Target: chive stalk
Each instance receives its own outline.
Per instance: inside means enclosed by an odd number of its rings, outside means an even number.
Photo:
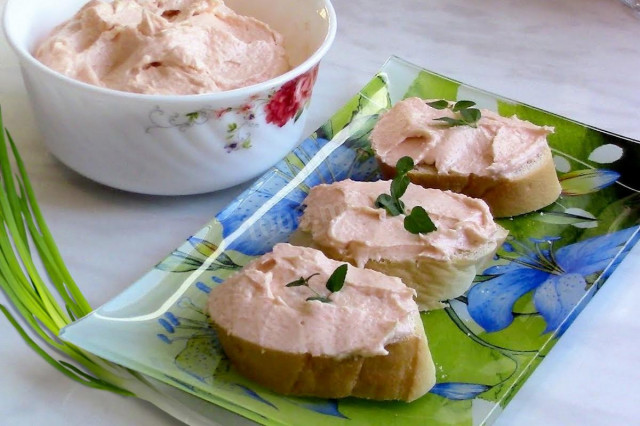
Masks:
[[[55,369],[70,379],[92,388],[108,391],[124,396],[133,396],[150,402],[178,419],[197,425],[208,425],[215,423],[212,419],[190,409],[187,404],[162,392],[149,380],[141,374],[105,360],[59,339],[59,333],[62,328],[92,311],[91,307],[71,276],[62,258],[39,207],[23,161],[10,133],[5,129],[0,109],[0,288],[13,308],[13,312],[6,306],[0,303],[0,310],[29,347]],[[46,274],[41,275],[36,264],[39,260]],[[56,360],[53,354],[65,356],[66,360]],[[10,153],[17,170],[14,174]],[[62,300],[63,306],[57,300]]]

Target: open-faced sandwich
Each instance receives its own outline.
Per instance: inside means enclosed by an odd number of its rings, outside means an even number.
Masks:
[[[291,238],[291,243],[316,247],[332,258],[401,278],[404,283],[417,291],[417,302],[421,310],[442,308],[442,301],[462,295],[470,286],[474,278],[492,258],[507,236],[507,231],[495,223],[487,205],[484,201],[453,192],[427,188],[412,184],[406,178],[405,184],[395,181],[359,182],[348,180],[313,187],[304,202],[305,208],[298,230]]]
[[[240,373],[266,387],[282,394],[334,398],[352,396],[371,399],[412,401],[425,394],[435,384],[435,370],[417,305],[414,300],[415,292],[399,279],[371,270],[358,268],[328,258],[318,250],[281,243],[275,246],[272,251],[250,262],[240,271],[212,290],[209,301],[209,313],[224,351]]]
[[[370,140],[383,175],[388,178],[396,176],[395,164],[401,157],[408,156],[414,160],[416,167],[407,174],[412,182],[427,187],[459,192],[486,201],[495,217],[513,216],[533,211],[549,205],[557,199],[561,191],[550,149],[547,142],[547,136],[553,129],[549,127],[542,127],[514,117],[503,117],[489,110],[472,108],[473,102],[461,101],[455,103],[442,100],[425,100],[414,97],[399,102],[381,117],[371,134]]]

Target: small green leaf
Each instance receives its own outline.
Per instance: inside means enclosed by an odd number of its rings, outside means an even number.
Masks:
[[[440,117],[433,120],[437,121],[441,121],[453,127],[454,126],[466,125],[466,123],[462,120],[449,117]]]
[[[237,125],[236,123],[230,123],[229,125],[228,123],[228,128],[227,130],[228,132],[232,132],[236,130],[238,126]]]
[[[436,118],[433,120],[445,122],[451,127],[456,126],[469,125],[467,126],[475,127],[481,116],[481,111],[476,108],[470,108],[476,105],[475,102],[466,100],[461,100],[457,102],[450,108],[452,112],[459,114],[460,118],[448,117],[442,117]]]
[[[395,199],[395,200],[399,200],[405,192],[411,180],[405,175],[401,175],[403,176],[398,176],[392,180],[390,187],[390,191],[391,197]]]
[[[404,203],[400,200],[394,199],[391,195],[387,194],[382,194],[378,196],[375,202],[375,207],[380,208],[384,208],[390,215],[395,216],[402,214],[404,211]]]
[[[449,102],[445,100],[436,100],[438,101],[427,102],[425,103],[429,106],[435,109],[441,110],[445,109],[449,107]]]
[[[380,208],[387,208],[387,206],[394,203],[393,197],[391,195],[387,194],[380,194],[377,198],[375,202],[375,207]]]
[[[420,206],[417,206],[412,209],[410,214],[405,217],[404,222],[404,226],[406,230],[414,234],[425,234],[436,230],[437,229],[435,225],[424,208]]]
[[[480,110],[473,108],[469,108],[471,109],[464,109],[460,111],[460,114],[463,120],[468,124],[475,124],[480,119],[481,115]]]
[[[299,279],[293,281],[286,284],[286,288],[287,287],[308,286],[308,283],[311,278],[317,275],[319,275],[319,273],[314,273],[305,278],[301,276]]]
[[[298,279],[293,281],[286,284],[286,287],[292,287],[303,286],[307,284],[307,281],[302,277],[301,277]]]
[[[334,293],[340,291],[343,287],[347,272],[348,268],[348,264],[343,264],[336,268],[327,281],[326,287],[330,292]]]
[[[397,161],[396,166],[396,176],[392,181],[390,185],[390,194],[382,194],[378,196],[375,202],[375,207],[386,209],[389,214],[393,216],[396,216],[404,213],[404,203],[399,199],[405,192],[411,180],[406,175],[414,166],[414,162],[412,158],[408,156],[404,156]]]
[[[313,296],[308,298],[304,300],[307,301],[319,301],[323,303],[331,303],[331,301],[328,297],[320,296]]]
[[[475,102],[466,100],[461,100],[457,102],[456,102],[452,108],[452,111],[456,112],[459,111],[472,107],[476,105]]]
[[[404,175],[406,174],[414,168],[414,162],[412,158],[408,156],[404,156],[397,161],[396,165],[396,169],[397,175]]]

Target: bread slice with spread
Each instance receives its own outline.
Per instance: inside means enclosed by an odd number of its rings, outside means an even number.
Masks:
[[[400,157],[409,156],[415,161],[415,167],[408,175],[412,182],[426,187],[450,190],[483,199],[489,206],[494,217],[507,217],[527,213],[549,205],[557,199],[561,190],[547,138],[553,129],[549,127],[539,126],[515,117],[503,117],[489,110],[468,108],[444,101],[427,101],[414,97],[399,102],[382,116],[371,133],[370,140],[383,175],[388,178],[395,176],[395,165]],[[476,110],[473,114],[462,111]]]
[[[414,297],[415,293],[397,278],[331,260],[318,250],[281,243],[274,246],[273,251],[254,260],[211,292],[208,306],[211,319],[223,349],[236,369],[246,377],[280,394],[332,398],[352,396],[371,399],[412,401],[425,394],[435,384],[435,370],[424,329]],[[339,269],[347,273],[340,284]]]
[[[460,296],[468,289],[476,275],[482,271],[504,241],[508,232],[494,221],[487,205],[484,201],[456,193],[409,184],[402,196],[404,207],[402,214],[394,215],[375,204],[380,195],[391,193],[391,181],[363,182],[346,180],[329,184],[324,184],[313,187],[304,202],[305,208],[298,230],[291,239],[291,243],[316,247],[332,258],[401,278],[403,282],[417,291],[417,302],[421,310],[435,309],[443,307],[442,301]],[[424,208],[435,228],[430,232],[416,234],[407,230],[405,223],[406,214],[417,206]]]

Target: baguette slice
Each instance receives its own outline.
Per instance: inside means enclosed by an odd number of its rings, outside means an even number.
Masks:
[[[558,197],[561,191],[550,149],[546,141],[546,135],[553,130],[547,127],[541,127],[514,117],[506,118],[487,110],[482,110],[482,117],[476,127],[466,126],[448,126],[435,119],[443,116],[451,118],[457,117],[449,110],[437,110],[427,105],[423,99],[410,98],[398,103],[380,118],[371,134],[371,143],[384,178],[393,178],[396,174],[395,165],[399,156],[410,155],[417,166],[407,174],[412,182],[426,187],[452,191],[483,199],[489,206],[494,217],[509,217],[537,210],[554,202]]]
[[[328,277],[341,263],[327,258],[318,250],[278,243],[273,251],[251,262],[242,270],[211,291],[209,311],[223,349],[238,372],[257,383],[281,394],[333,398],[352,396],[371,399],[412,401],[424,395],[435,383],[435,369],[420,316],[413,298],[414,292],[397,279],[373,271],[349,267],[344,286],[340,291],[330,294],[331,302],[307,301],[314,293],[306,286],[286,287],[287,283],[316,274],[308,280],[309,286],[322,295],[329,292],[323,287]]]
[[[411,183],[402,199],[408,211],[419,204],[426,210],[438,229],[428,234],[417,235],[409,233],[404,227],[404,215],[391,216],[383,209],[374,207],[375,200],[379,194],[390,192],[390,181],[360,182],[346,180],[328,185],[318,185],[312,189],[304,202],[306,206],[299,227],[289,241],[293,244],[313,247],[323,251],[328,257],[401,278],[403,282],[417,292],[416,300],[421,311],[443,308],[443,301],[460,296],[468,289],[476,275],[482,272],[506,238],[508,231],[494,222],[488,207],[484,201],[448,191],[424,188]]]
[[[222,347],[240,374],[280,394],[299,396],[311,396],[325,398],[341,398],[350,396],[378,400],[398,400],[410,402],[424,395],[435,383],[435,370],[428,347],[423,326],[419,315],[414,315],[415,330],[413,335],[400,341],[386,345],[387,355],[363,356],[358,355],[342,358],[288,352],[264,347],[236,336],[214,323]]]

